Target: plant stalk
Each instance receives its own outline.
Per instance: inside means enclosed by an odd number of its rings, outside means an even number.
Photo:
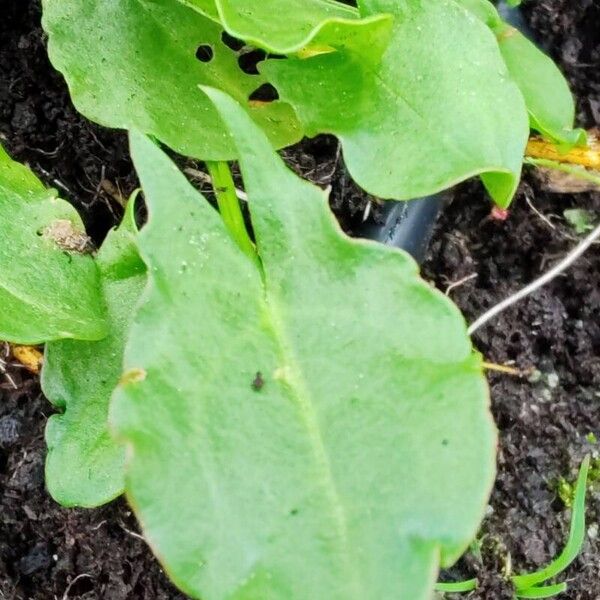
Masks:
[[[522,377],[526,376],[529,373],[526,371],[505,365],[498,364],[484,361],[481,366],[486,370],[498,372],[513,376]]]
[[[219,210],[222,218],[229,232],[242,251],[254,261],[257,260],[256,248],[249,236],[240,206],[231,172],[227,162],[223,161],[213,162],[206,161],[206,165],[210,175],[215,193]]]
[[[596,174],[592,171],[588,171],[585,167],[568,163],[562,163],[554,160],[526,157],[524,162],[528,165],[550,169],[566,173],[581,180],[588,181],[600,187],[600,175]]]
[[[560,163],[565,163],[579,166],[595,170],[600,170],[600,145],[590,134],[588,144],[586,147],[575,147],[566,152],[562,151],[560,147],[553,143],[540,138],[531,138],[528,143],[526,149],[526,157],[528,158],[549,160]]]

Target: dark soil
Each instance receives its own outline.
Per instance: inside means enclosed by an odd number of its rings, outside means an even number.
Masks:
[[[600,254],[597,247],[589,251],[567,274],[480,330],[474,341],[487,360],[541,371],[538,383],[505,375],[490,375],[493,410],[500,432],[499,473],[477,552],[469,553],[448,576],[462,578],[477,576],[483,584],[472,598],[494,600],[512,597],[501,575],[511,566],[517,572],[542,566],[559,551],[568,531],[569,512],[556,493],[560,476],[572,481],[583,455],[599,450],[585,438],[590,432],[600,438]],[[37,380],[13,364],[2,352],[15,387],[0,372],[0,600],[99,599],[179,600],[184,598],[168,582],[142,540],[137,537],[135,521],[122,500],[99,510],[66,510],[55,505],[43,488],[44,424],[52,409],[40,392]],[[46,183],[60,189],[79,209],[97,243],[121,215],[121,196],[127,196],[136,186],[124,134],[102,129],[82,119],[71,106],[62,78],[48,65],[39,20],[38,0],[0,0],[0,138],[12,156],[30,165]],[[439,221],[423,274],[442,289],[472,274],[478,275],[450,292],[469,320],[535,277],[576,242],[576,235],[561,216],[564,208],[590,208],[600,219],[600,194],[560,195],[546,193],[527,177],[507,221],[490,220],[488,202],[477,182],[461,186]],[[588,127],[599,124],[600,56],[599,51],[600,9],[597,0],[547,0],[526,5],[526,14],[534,29],[543,37],[569,77],[578,96],[581,123]],[[287,152],[290,163],[313,180],[333,186],[332,205],[349,232],[357,228],[369,200],[346,178],[333,138],[322,137]],[[592,491],[588,503],[588,534],[583,553],[568,571],[569,592],[561,597],[572,600],[600,600],[600,544],[597,539],[599,494]],[[552,229],[526,201],[555,225]]]
[[[479,535],[482,556],[479,560],[471,553],[452,575],[459,579],[477,576],[485,583],[473,597],[482,600],[512,598],[501,576],[512,564],[513,572],[531,571],[546,565],[560,550],[569,533],[569,514],[558,495],[558,483],[562,476],[572,483],[584,454],[598,455],[598,447],[585,437],[600,432],[600,255],[597,247],[587,253],[568,273],[496,318],[474,335],[474,342],[487,361],[540,371],[539,381],[490,373],[492,410],[500,431],[499,470],[487,517]],[[442,289],[475,273],[476,277],[453,289],[450,294],[471,321],[490,307],[531,281],[574,244],[573,232],[560,216],[565,208],[577,207],[591,209],[600,217],[600,194],[584,194],[572,197],[534,192],[526,179],[507,222],[491,221],[484,203],[472,201],[482,195],[478,184],[464,185],[441,217],[423,273]],[[588,499],[588,535],[583,552],[565,576],[572,581],[565,598],[581,600],[600,599],[600,544],[597,538],[600,492],[597,481]],[[526,198],[556,226],[552,230],[527,204]]]
[[[123,212],[118,195],[128,196],[136,186],[136,179],[128,153],[127,141],[125,133],[106,130],[80,117],[72,106],[62,77],[50,67],[45,48],[45,42],[40,25],[39,0],[0,0],[0,141],[13,158],[30,165],[39,176],[77,206],[92,237],[99,243],[112,224],[117,222]]]

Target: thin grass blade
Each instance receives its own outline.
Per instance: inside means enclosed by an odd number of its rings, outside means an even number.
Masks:
[[[478,580],[476,579],[467,580],[458,582],[450,582],[438,583],[435,587],[435,591],[443,593],[461,593],[473,591],[478,588]]]
[[[530,599],[550,598],[566,591],[568,586],[565,582],[557,584],[541,587],[534,587],[517,593],[517,598]]]
[[[548,597],[546,596],[526,596],[520,595],[529,591],[534,586],[544,582],[564,571],[579,554],[585,537],[585,511],[586,489],[590,459],[588,455],[582,463],[578,477],[573,506],[569,537],[566,545],[561,554],[544,569],[530,574],[515,576],[512,580],[519,597]]]

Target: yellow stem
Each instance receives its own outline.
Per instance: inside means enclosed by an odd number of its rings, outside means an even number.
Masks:
[[[600,170],[600,143],[591,133],[588,137],[588,145],[585,147],[575,147],[566,152],[562,151],[560,147],[553,143],[537,137],[529,139],[526,149],[526,156],[530,158],[551,160],[556,162],[572,164],[595,170]]]
[[[528,374],[528,372],[516,368],[489,362],[483,361],[482,365],[484,369],[492,371],[500,372],[514,376],[522,377]]]

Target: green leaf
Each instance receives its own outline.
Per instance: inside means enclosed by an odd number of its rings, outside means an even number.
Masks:
[[[389,36],[392,18],[388,15],[378,15],[362,20],[357,9],[333,0],[286,0],[285,5],[279,0],[268,0],[258,3],[252,0],[178,0],[222,25],[230,35],[273,53],[282,54],[300,53],[304,57],[324,53],[351,46],[357,46],[362,50],[368,50],[367,54],[372,56],[376,46],[382,52]]]
[[[574,101],[567,82],[555,63],[521,33],[503,21],[493,4],[487,0],[455,0],[487,24],[494,32],[497,38],[500,50],[512,78],[518,85],[525,99],[529,113],[531,128],[556,141],[567,145],[584,144],[586,140],[585,130],[573,129],[575,114]]]
[[[103,291],[108,310],[109,336],[95,342],[64,340],[47,344],[42,375],[42,387],[49,400],[64,413],[50,417],[46,430],[48,453],[46,464],[46,483],[52,497],[62,505],[91,507],[101,505],[122,493],[123,485],[124,448],[109,435],[107,424],[109,400],[122,372],[122,357],[129,324],[146,278],[144,265],[140,260],[135,244],[136,231],[133,216],[133,203],[131,199],[126,215],[121,227],[109,234],[98,256],[98,262],[102,275]]]
[[[563,211],[563,214],[568,223],[574,228],[577,234],[583,234],[594,229],[594,214],[588,210],[574,208],[576,209],[568,209]]]
[[[205,16],[217,23],[221,23],[220,22],[218,11],[214,0],[177,0],[187,6],[194,9],[204,16]]]
[[[586,144],[586,134],[583,129],[573,129],[575,117],[575,104],[567,82],[555,63],[524,36],[514,28],[505,25],[496,30],[500,49],[511,76],[515,81],[523,94],[529,111],[531,128],[556,141],[567,145]]]
[[[373,48],[367,49],[367,43],[380,47],[379,53],[382,53],[391,31],[392,19],[387,15],[377,15],[371,18],[361,20],[356,9],[331,0],[286,0],[284,11],[281,0],[267,0],[260,2],[253,0],[216,0],[221,22],[229,33],[254,45],[279,54],[290,54],[300,51],[305,55],[312,53],[326,53],[358,44],[360,49],[372,54]]]
[[[462,316],[449,300],[419,278],[416,263],[405,253],[370,242],[347,239],[328,210],[326,193],[289,172],[263,135],[234,101],[214,89],[208,92],[236,138],[262,270],[231,240],[220,217],[153,144],[136,134],[132,136],[132,152],[148,204],[150,221],[139,237],[140,252],[149,269],[149,288],[134,323],[125,355],[125,373],[113,398],[110,421],[129,447],[126,490],[149,541],[172,579],[190,596],[207,600],[361,599],[426,600],[432,595],[439,564],[450,565],[468,545],[483,515],[494,474],[495,433],[488,409],[488,394],[479,356],[474,354]],[[147,343],[160,330],[160,344]]]
[[[104,310],[100,293],[99,274],[91,256],[82,253],[88,241],[81,220],[73,207],[57,197],[55,190],[46,189],[30,170],[10,158],[0,146],[0,285],[0,339],[23,344],[35,344],[50,340],[64,338],[99,339],[105,335]]]
[[[341,138],[346,163],[354,179],[369,192],[383,198],[410,199],[439,191],[469,177],[480,174],[496,202],[504,207],[509,204],[519,179],[523,154],[528,132],[527,116],[521,93],[509,78],[493,34],[487,27],[451,0],[425,0],[418,2],[383,0],[365,0],[362,4],[362,15],[371,16],[384,12],[394,15],[392,38],[380,61],[365,60],[365,52],[355,53],[352,48],[308,59],[267,60],[261,69],[278,89],[281,97],[292,103],[309,136],[324,132],[334,133]]]
[[[454,0],[459,4],[471,12],[491,28],[504,24],[495,6],[488,0]]]
[[[53,64],[66,78],[75,105],[85,116],[105,126],[120,128],[135,128],[153,135],[180,153],[208,160],[230,159],[235,155],[232,142],[213,107],[197,87],[201,84],[215,86],[228,92],[244,105],[278,147],[297,141],[302,135],[293,111],[288,104],[277,102],[248,105],[248,97],[266,81],[263,76],[245,74],[239,67],[236,53],[223,43],[221,26],[190,8],[172,0],[44,0],[43,25],[49,37],[49,54]],[[207,63],[196,59],[197,49],[203,45],[210,46],[213,57]]]

